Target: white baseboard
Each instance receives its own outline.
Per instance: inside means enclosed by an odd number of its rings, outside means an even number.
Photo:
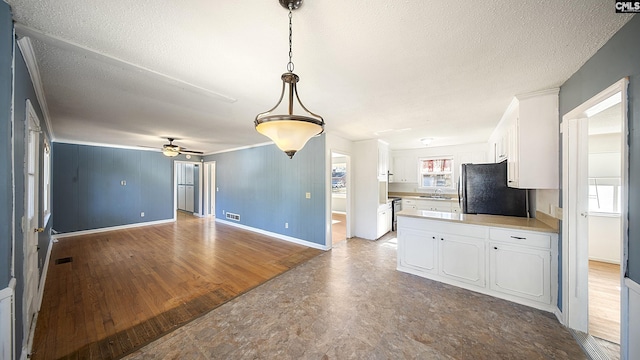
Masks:
[[[256,228],[251,227],[233,222],[228,221],[216,218],[215,221],[218,222],[237,227],[242,229],[269,236],[290,242],[305,246],[322,250],[329,250],[330,248],[325,245],[323,245],[292,237]]]
[[[557,307],[556,308],[554,312],[554,313],[557,319],[562,325],[566,326],[565,322],[564,315],[561,310]]]
[[[161,220],[156,221],[144,222],[132,224],[117,226],[102,228],[79,231],[66,233],[61,233],[53,235],[51,239],[58,239],[68,237],[98,233],[110,231],[126,229],[146,226],[157,225],[177,221],[173,218],[169,219]]]
[[[38,292],[37,312],[39,312],[41,307],[43,296],[44,289],[48,272],[48,270],[52,249],[53,244],[54,240],[52,235],[48,245],[47,253],[45,257],[42,274],[40,280]]]
[[[640,294],[640,284],[639,284],[631,279],[626,277],[624,279],[624,283],[626,287],[635,292],[638,294]]]

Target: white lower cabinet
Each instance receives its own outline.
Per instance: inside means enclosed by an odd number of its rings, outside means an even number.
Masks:
[[[490,258],[489,262],[490,276],[490,288],[496,291],[549,304],[551,300],[550,288],[551,268],[551,254],[550,250],[542,250],[491,242],[490,245]]]
[[[557,291],[557,234],[509,229],[492,226],[482,226],[431,219],[400,216],[398,220],[398,270],[501,298],[547,311],[554,311]]]
[[[436,234],[423,231],[413,230],[406,229],[399,232],[398,237],[403,239],[405,246],[397,248],[403,252],[399,258],[403,266],[430,273],[438,274],[438,245],[439,239]]]
[[[483,287],[485,286],[485,245],[483,239],[472,238],[452,235],[441,235],[439,245],[440,275],[448,277],[455,280]]]

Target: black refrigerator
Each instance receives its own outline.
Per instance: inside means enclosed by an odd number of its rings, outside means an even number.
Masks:
[[[507,187],[507,161],[500,162],[502,163],[478,164],[461,164],[461,177],[459,185],[459,192],[460,202],[463,213],[470,214],[485,214],[527,217],[528,213],[527,208],[527,190],[511,188]]]

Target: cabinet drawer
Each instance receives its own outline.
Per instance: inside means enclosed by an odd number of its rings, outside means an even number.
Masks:
[[[551,240],[550,235],[530,232],[523,232],[515,230],[493,228],[489,228],[489,236],[491,240],[501,241],[526,246],[539,247],[547,249],[551,248]]]

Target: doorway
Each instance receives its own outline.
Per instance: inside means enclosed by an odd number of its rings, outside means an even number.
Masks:
[[[347,239],[350,233],[350,216],[349,212],[350,206],[350,156],[339,152],[332,152],[331,161],[331,223],[332,247]]]
[[[174,161],[174,207],[176,216],[179,213],[198,216],[202,216],[203,212],[202,200],[202,164],[199,162]]]
[[[216,191],[217,191],[215,178],[216,168],[216,161],[210,162],[204,162],[203,177],[204,201],[203,210],[204,208],[203,216],[210,216],[215,217],[215,207]]]
[[[39,168],[40,130],[39,120],[29,100],[27,102],[26,109],[25,158],[26,165],[25,182],[25,229],[25,237],[23,246],[24,260],[24,287],[23,310],[24,327],[23,339],[24,349],[30,349],[31,346],[35,315],[38,310],[37,296],[39,281],[38,252],[38,234],[44,230],[39,227],[39,193],[40,185]]]
[[[615,344],[625,345],[626,324],[622,323],[620,314],[629,298],[623,282],[626,265],[626,259],[628,212],[627,198],[628,188],[627,159],[628,149],[626,123],[626,94],[627,80],[623,79],[565,115],[562,122],[563,144],[563,204],[562,259],[563,321],[568,327],[607,341],[606,345]]]

